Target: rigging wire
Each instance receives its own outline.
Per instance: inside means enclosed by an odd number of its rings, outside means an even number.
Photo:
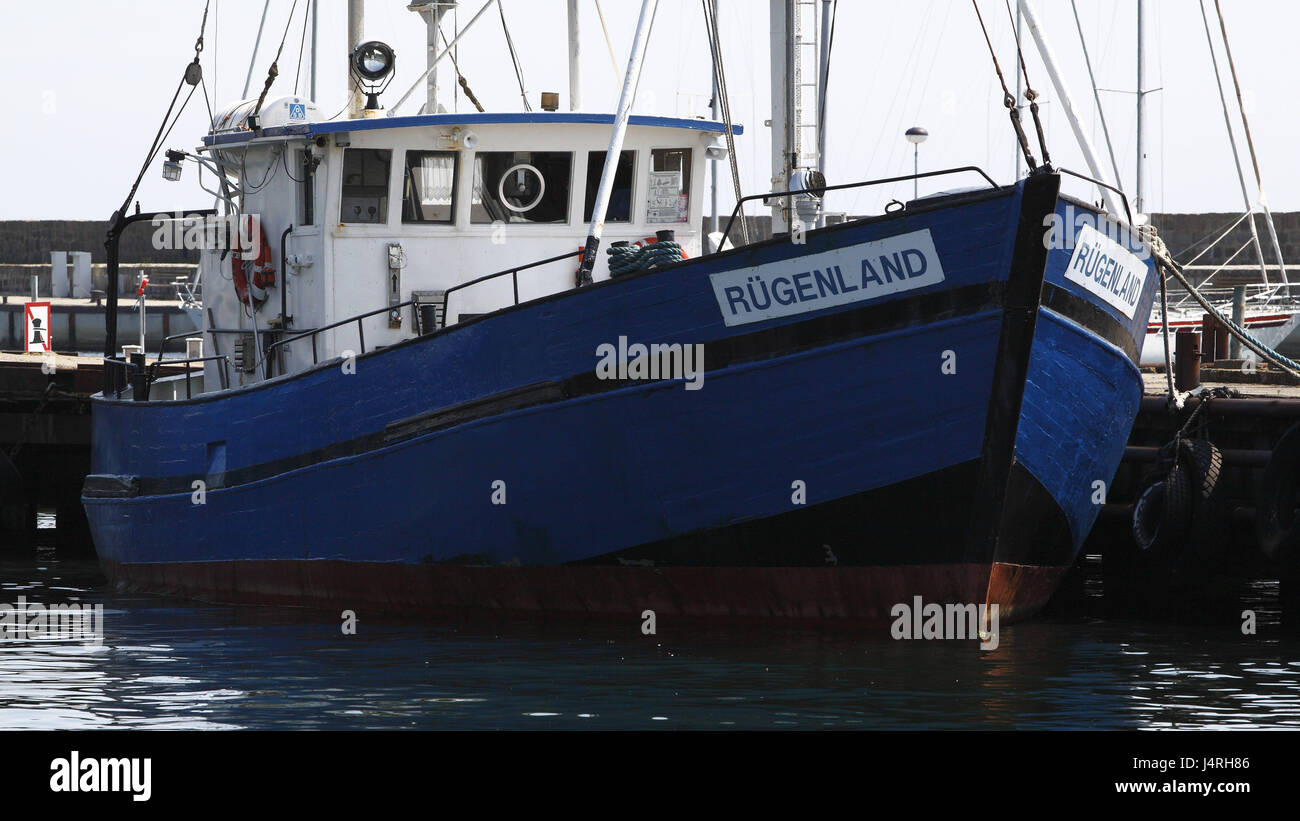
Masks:
[[[1078,11],[1076,0],[1071,0],[1071,4],[1082,50],[1093,91],[1096,108],[1105,139],[1114,175],[1116,186],[1122,188],[1121,178],[1109,131],[1107,122],[1102,105]]]
[[[735,195],[740,209],[742,240],[747,246],[750,241],[749,231],[741,200],[743,196],[736,155],[730,106],[721,48],[720,35],[717,23],[717,0],[702,0],[706,25],[714,71],[717,78],[717,92],[722,112],[730,167]]]
[[[259,115],[268,93],[278,75],[278,62],[291,27],[293,17],[298,1],[294,0],[276,55],[269,69],[266,81],[256,104],[252,110],[254,116]]]
[[[470,88],[463,74],[460,72],[454,51],[450,51],[450,44],[439,24],[438,32],[444,44],[444,48],[449,49],[448,56],[452,63],[460,87],[464,92],[468,100],[474,105],[478,112],[483,113],[486,111]],[[425,112],[428,113],[437,113],[435,112]]]
[[[1224,44],[1224,49],[1234,86],[1243,128],[1257,184],[1257,201],[1264,214],[1274,252],[1277,257],[1281,276],[1287,287],[1287,297],[1292,296],[1289,279],[1275,227],[1265,194],[1260,170],[1239,82],[1226,29],[1226,24],[1221,8],[1219,0],[1214,0],[1217,15]]]
[[[302,59],[311,10],[312,0],[307,0],[305,7],[299,51],[295,76],[294,95],[298,95],[299,84],[301,80],[303,71],[303,63]]]
[[[1016,103],[1016,99],[1009,89],[999,64],[976,0],[971,1],[978,19],[1004,95],[1003,102],[1007,109],[1020,146],[1031,173],[1037,169],[1037,165],[1030,148],[1020,120],[1020,113]]]
[[[1015,18],[1011,11],[1009,0],[1003,0],[1010,21],[1016,46],[1018,61],[1025,83],[1025,99],[1030,102],[1031,115],[1034,122],[1044,166],[1050,169],[1051,163],[1037,102],[1038,93],[1032,88],[1027,71],[1027,66],[1024,59],[1019,35],[1015,30]]]
[[[532,111],[527,95],[522,70],[504,13],[503,0],[498,0],[497,6],[517,79],[525,111]]]
[[[821,96],[819,102],[818,125],[818,135],[824,134],[826,118],[826,101],[830,75],[831,61],[838,8],[838,0],[834,0],[831,10],[831,20],[826,51],[826,63],[822,80]]]
[[[211,0],[207,1],[205,5],[200,31],[195,43],[194,58],[187,66],[180,80],[135,180],[116,215],[110,230],[116,228],[116,221],[125,217],[145,174],[177,122],[194,93],[194,89],[202,77],[200,58],[204,45],[204,34]],[[175,106],[186,83],[191,83],[191,90],[178,111]],[[175,117],[171,116],[175,110]]]
[[[594,0],[595,6],[601,26],[607,48],[616,85],[621,82],[621,78],[615,53],[600,3],[600,0]]]
[[[1242,170],[1236,139],[1230,118],[1227,99],[1224,93],[1219,67],[1204,1],[1199,3],[1217,88],[1219,93],[1223,115],[1243,200],[1250,218],[1250,230],[1255,252],[1264,284],[1268,286],[1268,276],[1266,262],[1259,240],[1258,231],[1253,217],[1254,207],[1250,199],[1244,174]],[[1222,238],[1214,240],[1216,244]]]

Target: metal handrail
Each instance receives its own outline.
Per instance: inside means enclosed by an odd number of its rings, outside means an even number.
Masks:
[[[1056,172],[1070,175],[1077,178],[1094,184],[1109,190],[1119,195],[1124,205],[1125,211],[1128,217],[1130,226],[1135,227],[1132,212],[1126,195],[1117,187],[1094,178],[1063,168],[1057,168]]]
[[[191,387],[191,363],[221,360],[228,375],[229,357],[225,355],[215,355],[211,356],[164,361],[160,359],[148,365],[148,380],[151,384],[157,381],[158,369],[164,365],[185,365],[186,399],[192,398]]]
[[[449,314],[450,298],[454,292],[485,281],[509,274],[512,275],[514,299],[514,305],[519,305],[518,278],[518,272],[567,259],[581,258],[582,250],[575,253],[567,253],[540,260],[500,271],[470,280],[453,286],[444,292],[444,325]]]
[[[319,364],[316,336],[320,333],[355,322],[357,326],[361,353],[365,354],[364,329],[362,320],[383,313],[390,313],[419,303],[413,299],[359,314],[273,342],[264,351],[264,358],[269,359],[273,351],[289,343],[309,337],[312,342],[313,364]],[[512,275],[513,285],[514,305],[519,305],[518,280],[518,273],[527,270],[563,260],[572,260],[581,255],[581,251],[570,252],[517,266],[482,276],[453,286],[444,292],[443,307],[444,327],[449,313],[450,297],[455,292],[491,279],[507,275]]]
[[[361,353],[365,354],[364,328],[361,320],[383,313],[390,313],[408,306],[415,304],[416,300],[408,300],[404,302],[387,306],[343,319],[327,325],[278,340],[267,347],[263,354],[264,359],[269,359],[271,352],[281,346],[297,340],[310,337],[312,342],[313,364],[318,364],[318,355],[316,343],[316,336],[321,332],[355,322],[357,323]]]
[[[923,178],[960,173],[971,171],[979,174],[995,189],[999,187],[989,175],[977,166],[964,166],[953,168],[852,183],[840,184],[814,188],[783,191],[774,191],[761,194],[748,195],[737,200],[723,234],[719,247],[728,240],[731,229],[742,204],[749,201],[791,197],[811,193],[819,196],[825,192],[872,186]]]

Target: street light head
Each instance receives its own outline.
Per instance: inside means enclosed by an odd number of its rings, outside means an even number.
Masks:
[[[926,140],[929,135],[927,130],[922,127],[911,127],[904,133],[907,140],[915,145],[918,145]]]

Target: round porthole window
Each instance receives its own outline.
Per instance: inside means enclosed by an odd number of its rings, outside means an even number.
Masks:
[[[545,192],[545,181],[540,171],[532,165],[525,163],[520,163],[509,168],[501,178],[498,187],[499,199],[504,206],[513,211],[522,213],[531,210],[539,203]]]

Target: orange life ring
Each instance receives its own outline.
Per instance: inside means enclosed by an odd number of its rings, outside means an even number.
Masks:
[[[239,230],[233,233],[231,246],[232,278],[240,304],[245,306],[249,305],[250,295],[254,305],[260,306],[268,298],[267,289],[275,284],[274,256],[264,228],[259,220],[255,221],[260,235],[256,255],[251,258],[245,258],[245,250],[241,246],[241,237],[251,234],[254,218],[250,215],[240,215]]]
[[[650,244],[658,242],[658,236],[652,235],[631,243],[638,247],[643,247]],[[689,258],[684,247],[681,250],[681,258],[685,260]]]

